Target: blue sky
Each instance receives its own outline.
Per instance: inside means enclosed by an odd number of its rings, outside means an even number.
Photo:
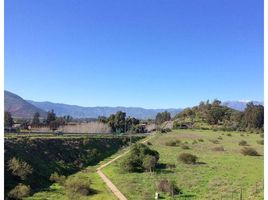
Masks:
[[[20,95],[26,99],[57,102],[87,106],[138,106],[148,108],[162,108],[194,106],[202,100],[218,98],[223,101],[228,100],[263,100],[264,93],[263,56],[263,1],[258,0],[131,0],[44,0],[40,1],[32,0],[14,0],[5,2],[5,89]]]

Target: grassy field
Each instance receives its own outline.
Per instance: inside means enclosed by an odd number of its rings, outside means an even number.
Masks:
[[[103,169],[103,171],[129,200],[144,199],[153,199],[157,188],[156,183],[160,180],[164,178],[175,181],[178,187],[182,190],[183,194],[175,196],[175,199],[199,199],[197,200],[207,199],[211,200],[216,199],[240,199],[241,188],[242,190],[242,198],[249,200],[258,200],[263,199],[263,180],[264,174],[263,149],[263,145],[256,142],[263,139],[257,134],[250,134],[243,132],[226,132],[198,130],[177,130],[164,134],[158,134],[149,141],[153,144],[150,147],[156,150],[160,153],[160,162],[162,167],[166,164],[175,164],[175,168],[167,168],[163,167],[158,169],[153,173],[130,173],[122,172],[120,165],[121,159],[115,162]],[[178,155],[183,152],[188,152],[197,155],[199,159],[199,164],[193,165],[184,164],[177,160]],[[243,147],[238,144],[241,140],[246,140],[249,146],[257,150],[260,156],[243,156],[240,151]],[[178,140],[190,147],[189,151],[178,146],[165,146],[166,142]],[[223,146],[226,151],[216,151],[212,148]],[[174,199],[165,194],[161,193],[162,199]]]

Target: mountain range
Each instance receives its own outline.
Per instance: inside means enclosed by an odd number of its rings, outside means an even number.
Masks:
[[[16,118],[31,118],[35,112],[40,112],[41,117],[45,117],[47,112],[53,109],[55,113],[59,116],[69,115],[75,118],[96,118],[99,116],[105,116],[107,117],[112,114],[118,112],[116,111],[121,111],[125,112],[129,116],[141,119],[155,118],[156,114],[159,112],[167,111],[171,113],[172,117],[183,110],[182,108],[158,109],[147,109],[139,107],[86,107],[74,105],[70,105],[61,103],[54,103],[46,101],[44,102],[38,102],[30,100],[25,100],[19,96],[15,94],[5,90],[4,97],[5,95],[5,111],[11,112],[12,116]],[[242,111],[246,108],[246,104],[250,101],[226,101],[221,104],[237,110]],[[254,104],[259,104],[263,105],[263,102],[253,101]]]

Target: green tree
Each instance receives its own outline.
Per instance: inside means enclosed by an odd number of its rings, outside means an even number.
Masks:
[[[7,127],[12,127],[14,123],[12,116],[10,112],[5,112],[4,115],[4,126]]]
[[[39,120],[40,115],[39,112],[36,112],[34,115],[32,122],[32,125],[39,125],[40,123],[40,118]]]
[[[252,103],[248,103],[246,108],[244,112],[244,116],[243,119],[244,123],[247,128],[263,128],[264,122],[264,107],[261,105],[255,105],[251,102]]]
[[[47,116],[46,122],[48,126],[51,122],[56,120],[56,113],[55,115],[54,110],[50,110],[52,111],[48,111]]]
[[[28,175],[32,173],[32,168],[29,164],[14,157],[8,161],[8,170],[9,168],[10,172],[11,170],[13,175],[18,176],[23,180],[25,180]]]
[[[171,118],[171,114],[168,112],[167,111],[163,112],[157,113],[155,120],[155,123],[159,125],[160,124],[161,124],[166,121],[169,121]]]
[[[157,161],[156,157],[150,155],[146,155],[143,160],[143,161],[142,165],[145,170],[151,172],[155,169],[157,162]]]

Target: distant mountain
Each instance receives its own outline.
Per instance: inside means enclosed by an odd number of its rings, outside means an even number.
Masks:
[[[38,108],[24,100],[24,99],[17,95],[8,91],[4,91],[4,110],[10,112],[14,118],[32,118],[35,112],[39,112],[41,117],[45,117],[46,116],[46,112],[43,110],[39,108]]]
[[[148,109],[137,107],[84,107],[75,105],[71,105],[59,103],[45,102],[37,102],[29,100],[28,101],[28,102],[37,107],[46,111],[49,111],[53,109],[55,113],[59,116],[69,115],[76,118],[96,118],[99,116],[105,116],[107,117],[114,113],[118,112],[116,111],[121,111],[126,112],[127,116],[129,116],[141,119],[155,118],[156,114],[159,112],[167,111],[171,113],[172,116],[174,116],[178,113],[182,111],[182,109]]]
[[[223,102],[222,105],[229,107],[236,110],[243,111],[245,110],[246,106],[249,102],[253,102],[254,105],[264,105],[264,103],[259,101],[225,101],[227,102]]]

